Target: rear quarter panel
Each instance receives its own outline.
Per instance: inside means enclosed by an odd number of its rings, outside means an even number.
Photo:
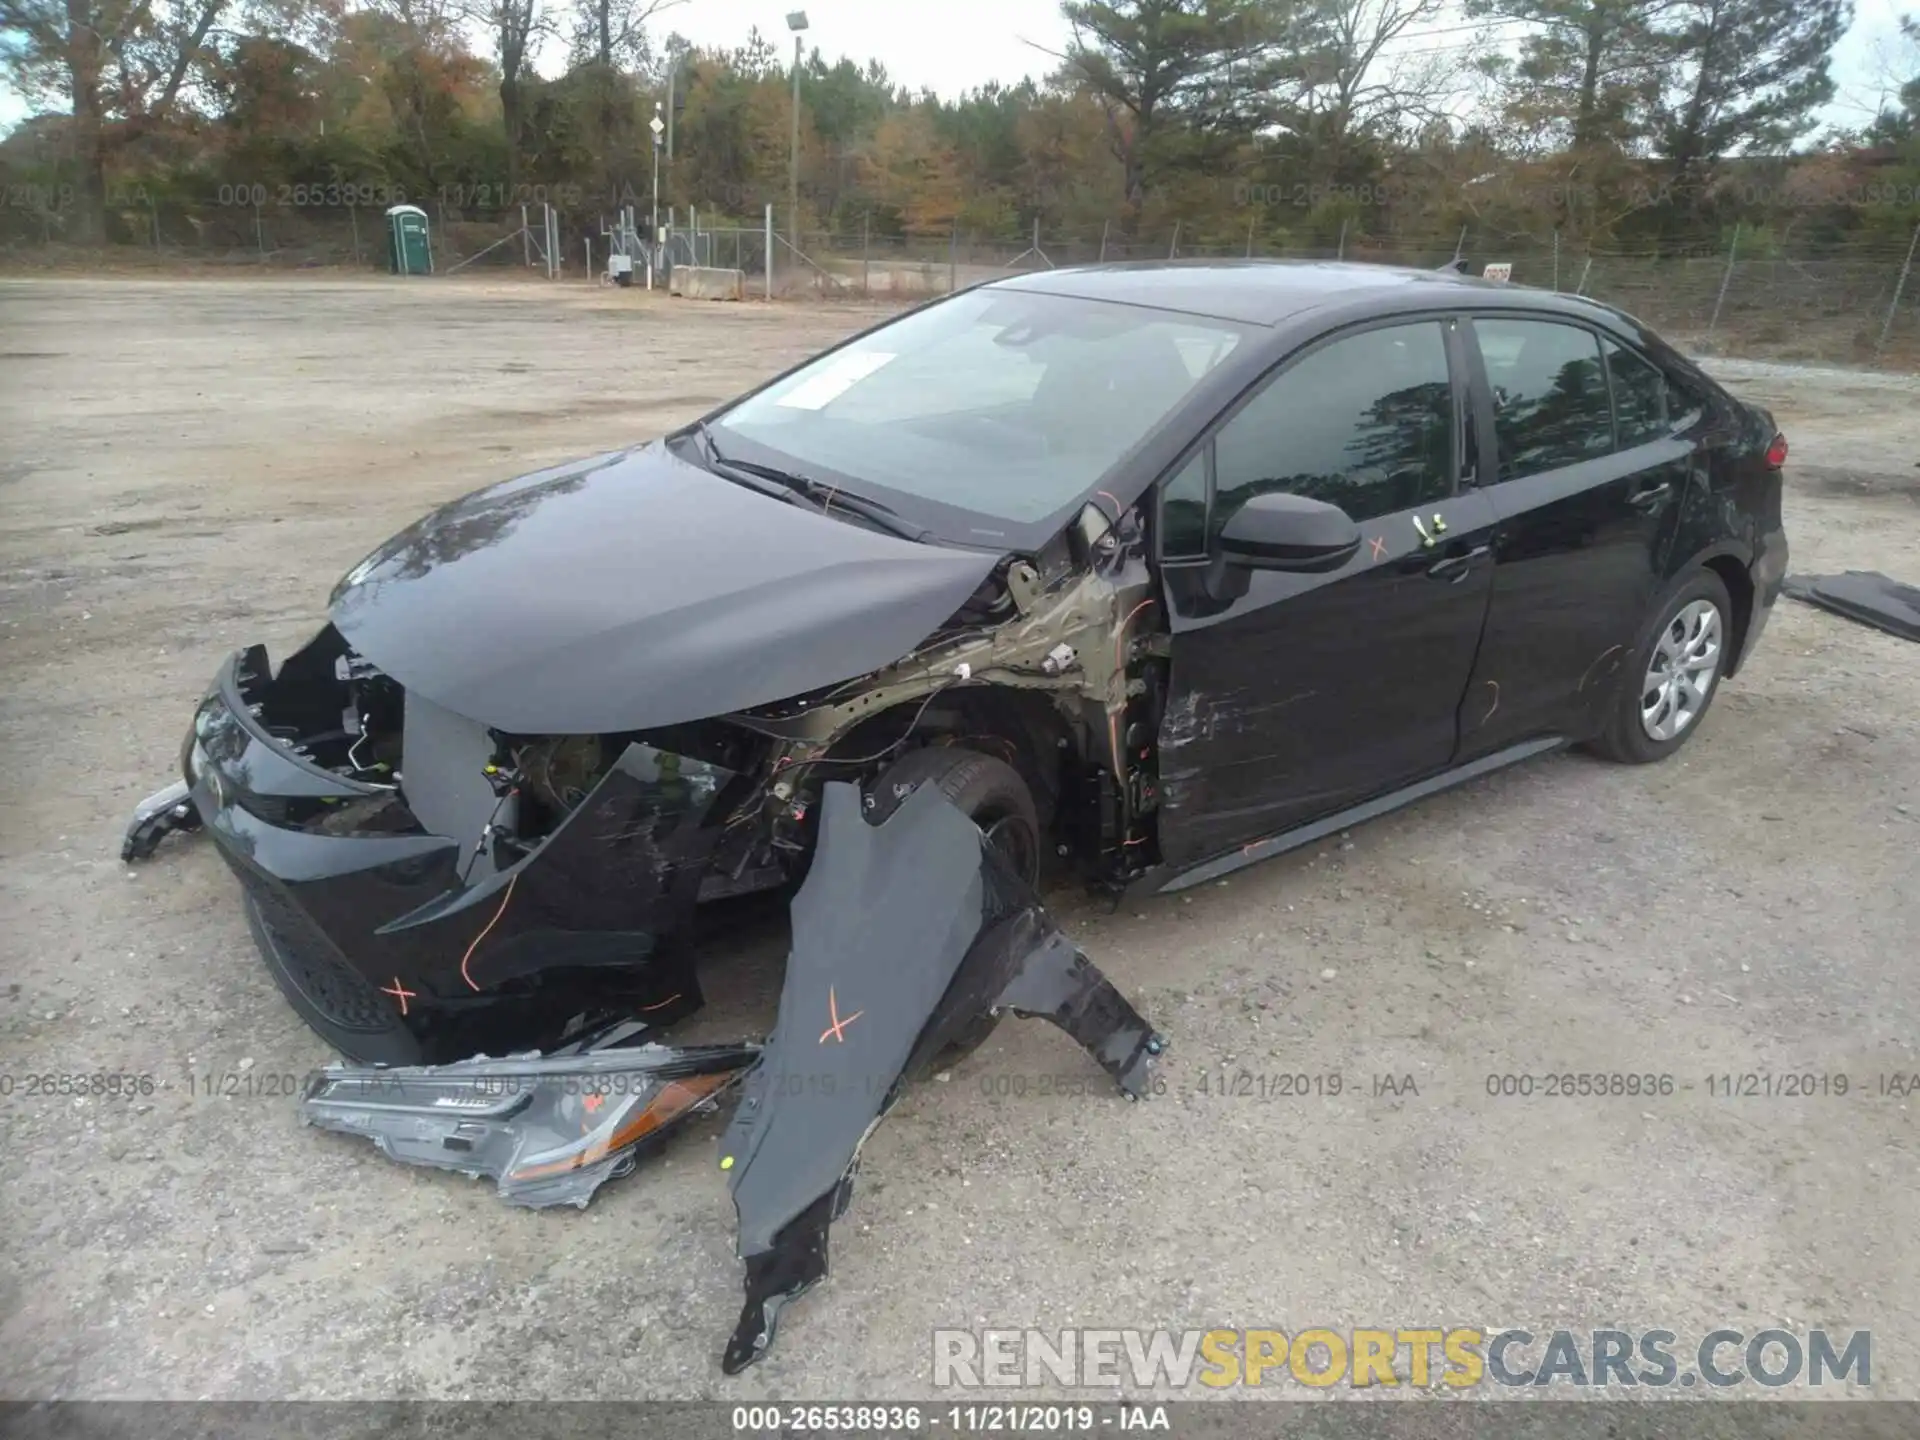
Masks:
[[[1675,377],[1695,386],[1705,385],[1705,411],[1690,434],[1698,441],[1694,461],[1680,504],[1674,539],[1663,571],[1666,584],[1717,560],[1742,615],[1732,674],[1750,651],[1784,579],[1787,551],[1782,520],[1782,472],[1767,465],[1765,456],[1777,428],[1769,412],[1738,400],[1689,364]]]

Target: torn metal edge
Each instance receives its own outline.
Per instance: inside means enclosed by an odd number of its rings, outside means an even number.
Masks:
[[[843,783],[825,787],[816,864],[794,905],[794,934],[779,1018],[721,1146],[735,1202],[745,1290],[742,1312],[721,1359],[724,1372],[736,1375],[768,1353],[783,1308],[827,1276],[830,1226],[849,1206],[860,1149],[905,1087],[980,1015],[1004,1012],[1050,1020],[1086,1049],[1130,1100],[1150,1093],[1151,1067],[1167,1042],[1054,923],[1035,896],[951,803],[930,786],[915,790],[876,827],[863,816],[858,787]],[[902,930],[939,941],[930,954],[902,946]],[[964,877],[951,869],[963,856],[973,864]],[[928,882],[917,891],[902,876]]]

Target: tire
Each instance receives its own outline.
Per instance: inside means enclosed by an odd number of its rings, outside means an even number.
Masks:
[[[931,783],[977,825],[1029,885],[1038,884],[1041,838],[1037,808],[1028,786],[1012,766],[995,757],[955,747],[928,747],[909,753],[880,775],[870,788],[866,815],[871,824],[883,823],[903,798],[924,783]]]
[[[904,797],[923,784],[931,783],[978,826],[1030,887],[1038,884],[1041,835],[1036,806],[1028,786],[1008,763],[991,756],[951,747],[929,747],[909,753],[877,778],[870,790],[867,817],[871,823],[883,823]],[[933,1060],[935,1068],[948,1068],[970,1055],[995,1031],[1002,1016],[984,1013],[972,1020]]]
[[[1733,608],[1726,586],[1713,571],[1702,569],[1689,574],[1663,597],[1620,676],[1603,731],[1586,746],[1595,754],[1618,763],[1645,764],[1667,759],[1696,733],[1717,691],[1731,653]],[[1688,683],[1661,682],[1662,673],[1688,676]],[[1696,665],[1710,653],[1710,668]]]
[[[243,904],[249,928],[266,967],[290,1005],[320,1037],[349,1060],[367,1064],[414,1065],[425,1063],[420,1043],[395,1012],[392,1002],[338,956],[331,944],[296,913],[270,915],[254,892],[244,890]]]

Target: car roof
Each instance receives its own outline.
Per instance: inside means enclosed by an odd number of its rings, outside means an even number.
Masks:
[[[1445,270],[1429,270],[1355,262],[1262,259],[1212,260],[1113,263],[1038,271],[991,282],[988,287],[1151,307],[1199,316],[1271,327],[1328,304],[1363,301],[1372,294],[1392,303],[1382,308],[1420,309],[1442,304],[1481,303],[1466,292],[1497,293],[1500,305],[1554,310],[1549,294]]]

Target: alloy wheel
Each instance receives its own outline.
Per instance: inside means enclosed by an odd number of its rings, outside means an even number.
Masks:
[[[1018,815],[1008,815],[981,821],[986,841],[1020,878],[1030,884],[1037,884],[1039,850],[1037,838],[1024,818]]]
[[[1691,726],[1704,709],[1721,667],[1723,627],[1722,613],[1712,601],[1698,598],[1675,612],[1657,637],[1642,687],[1641,720],[1647,736],[1661,743],[1674,740]]]

